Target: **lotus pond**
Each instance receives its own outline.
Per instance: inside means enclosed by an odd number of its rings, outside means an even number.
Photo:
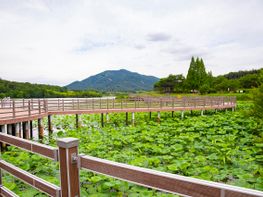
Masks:
[[[156,122],[157,114],[153,113],[150,121],[148,113],[136,113],[136,126],[125,126],[125,114],[110,114],[110,121],[102,128],[100,125],[100,115],[82,115],[81,117],[83,126],[79,129],[74,129],[75,116],[53,116],[53,126],[57,128],[58,132],[53,135],[51,139],[46,138],[44,142],[55,146],[57,137],[77,137],[80,141],[79,152],[88,155],[115,161],[171,173],[224,183],[259,190],[263,190],[263,121],[253,118],[246,114],[249,109],[249,104],[239,103],[238,110],[234,112],[230,111],[221,111],[216,113],[213,111],[206,112],[204,116],[200,116],[200,112],[188,113],[182,121],[178,112],[173,118],[170,113],[161,113],[161,124]],[[82,169],[80,173],[81,191],[82,196],[175,196],[115,179],[89,172]],[[58,164],[37,155],[32,154],[10,146],[7,151],[2,154],[3,159],[48,181],[59,185],[59,181]],[[21,196],[44,196],[46,195],[24,184],[20,181],[5,173],[4,180],[4,185]]]

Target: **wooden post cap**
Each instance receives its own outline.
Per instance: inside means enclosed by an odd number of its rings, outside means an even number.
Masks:
[[[75,138],[67,137],[69,138],[63,138],[57,139],[57,144],[59,147],[66,148],[70,148],[78,146],[79,142],[79,139]]]

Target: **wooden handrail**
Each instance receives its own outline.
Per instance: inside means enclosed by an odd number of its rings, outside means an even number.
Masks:
[[[58,197],[60,196],[60,187],[57,186],[46,181],[19,168],[3,160],[0,160],[0,168],[6,171],[25,182],[43,192],[51,196]]]
[[[133,183],[147,187],[171,193],[187,196],[217,197],[256,197],[263,196],[263,192],[255,190],[238,187],[199,179],[177,175],[144,168],[129,165],[98,158],[94,157],[81,155],[80,158],[80,166],[85,169],[101,174],[109,176]]]
[[[4,143],[12,145],[25,150],[29,151],[33,153],[36,153],[43,156],[53,160],[56,161],[58,161],[58,149],[53,147],[35,142],[29,140],[23,139],[17,137],[2,133],[0,133],[0,141]]]
[[[20,197],[17,195],[16,194],[5,187],[4,186],[0,186],[0,195],[3,195],[3,197]]]

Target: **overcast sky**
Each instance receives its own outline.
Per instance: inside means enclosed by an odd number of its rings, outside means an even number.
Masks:
[[[0,0],[0,78],[10,80],[65,85],[76,80],[80,80],[105,70],[126,69],[144,74],[164,77],[170,74],[186,74],[189,66],[191,56],[198,56],[203,58],[207,69],[215,75],[226,73],[231,71],[246,70],[263,67],[263,0],[257,0],[212,0],[180,0],[78,0],[67,1],[35,0],[28,1],[18,0]]]

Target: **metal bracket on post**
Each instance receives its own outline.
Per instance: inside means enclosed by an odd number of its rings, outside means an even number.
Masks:
[[[72,153],[71,156],[71,164],[77,164],[78,162],[78,157],[76,153]]]

